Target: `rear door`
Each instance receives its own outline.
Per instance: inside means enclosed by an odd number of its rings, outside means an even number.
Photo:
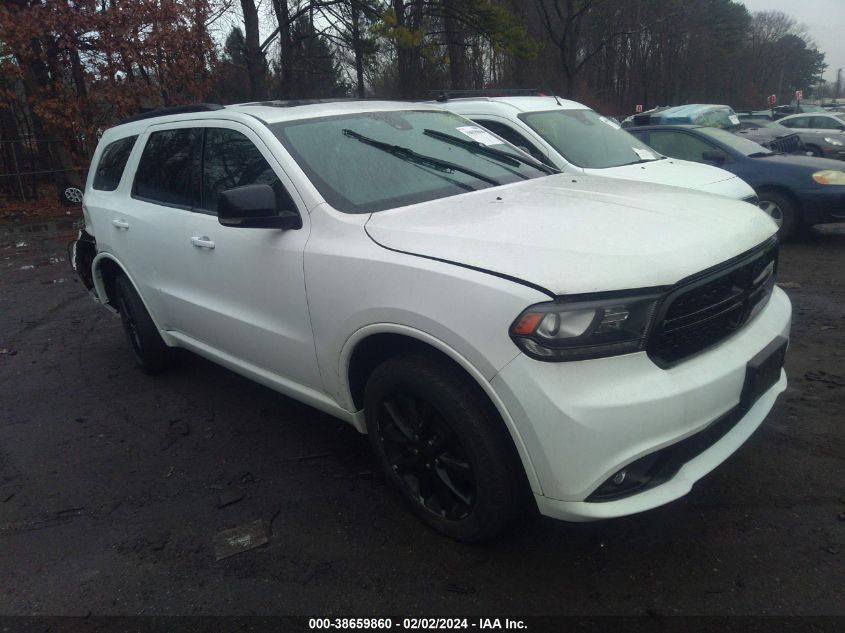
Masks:
[[[184,273],[187,282],[181,308],[185,332],[201,342],[251,365],[310,387],[321,388],[305,291],[303,255],[310,228],[308,214],[303,201],[263,141],[244,124],[221,121],[207,124],[204,130],[200,200],[185,226],[181,246],[184,257]],[[268,184],[275,190],[279,207],[299,211],[303,221],[302,229],[288,230],[223,226],[217,220],[217,197],[224,190],[251,184]]]
[[[184,326],[182,299],[186,292],[187,280],[183,272],[183,239],[185,227],[198,196],[198,172],[201,131],[188,122],[151,126],[139,140],[139,157],[131,186],[131,192],[125,203],[112,210],[111,229],[121,244],[119,256],[160,326],[168,330],[180,330]]]

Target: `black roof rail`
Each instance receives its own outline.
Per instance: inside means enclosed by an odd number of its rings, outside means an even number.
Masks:
[[[214,111],[225,108],[221,105],[208,103],[198,103],[196,104],[191,104],[144,111],[120,121],[118,125],[142,120],[171,115],[188,113]]]
[[[352,97],[338,97],[334,98],[308,98],[280,100],[266,100],[236,104],[242,106],[256,106],[279,107],[296,107],[309,105],[335,103],[342,102],[365,101],[369,100]]]
[[[428,91],[429,95],[433,97],[438,101],[447,101],[451,98],[484,97],[521,96],[541,96],[545,94],[541,89],[481,89],[479,90],[432,90]]]

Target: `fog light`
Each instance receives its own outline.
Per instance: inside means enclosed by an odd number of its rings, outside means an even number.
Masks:
[[[614,475],[611,480],[614,485],[621,485],[625,481],[626,475],[626,470],[624,469]]]

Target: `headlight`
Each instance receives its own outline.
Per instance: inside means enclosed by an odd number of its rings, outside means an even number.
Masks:
[[[844,144],[842,140],[836,139],[837,138],[824,137],[824,141],[825,141],[830,144],[836,146],[841,146]]]
[[[813,179],[818,183],[824,185],[845,185],[845,172],[833,170],[826,170],[817,172],[812,175]]]
[[[528,308],[515,320],[510,329],[511,338],[528,355],[535,359],[549,361],[570,361],[597,358],[636,352],[644,349],[648,335],[661,295],[655,292],[639,295],[591,295],[561,298],[553,302],[537,304]]]

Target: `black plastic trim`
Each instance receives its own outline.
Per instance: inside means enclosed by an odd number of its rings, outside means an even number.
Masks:
[[[209,103],[198,103],[158,109],[144,112],[134,115],[120,121],[118,125],[165,116],[190,113],[217,111],[225,108],[222,105]]]

